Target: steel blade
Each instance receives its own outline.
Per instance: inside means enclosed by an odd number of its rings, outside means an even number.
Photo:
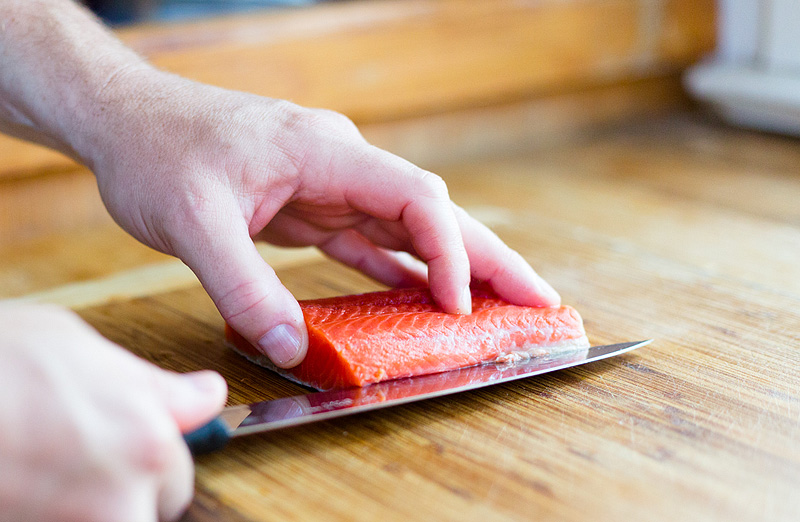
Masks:
[[[362,387],[318,392],[225,408],[218,418],[202,428],[184,437],[194,454],[206,453],[224,445],[229,438],[281,429],[461,392],[526,378],[597,361],[628,352],[650,343],[652,340],[639,341],[592,347],[582,351],[554,357],[538,357],[515,363],[490,363],[438,373],[386,381]]]
[[[242,407],[232,407],[231,424],[232,437],[297,425],[461,392],[538,375],[600,360],[627,352],[651,342],[651,340],[593,347],[581,352],[554,358],[535,358],[518,364],[506,364],[490,363],[439,373],[386,381],[358,388],[318,392],[261,402]],[[236,424],[236,420],[245,410],[250,412]]]

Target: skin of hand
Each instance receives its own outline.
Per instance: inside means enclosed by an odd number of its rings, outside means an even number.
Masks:
[[[106,90],[102,114],[96,118],[80,155],[95,172],[103,199],[117,222],[139,240],[163,252],[175,255],[193,269],[229,324],[259,348],[279,367],[294,367],[305,355],[307,335],[299,305],[256,251],[253,239],[262,239],[278,245],[319,247],[323,252],[393,287],[426,282],[425,265],[401,253],[412,254],[426,263],[434,299],[449,313],[470,313],[470,279],[489,282],[500,295],[518,304],[549,305],[558,303],[559,297],[519,256],[490,231],[453,203],[442,179],[366,142],[350,120],[335,112],[302,108],[287,102],[207,86],[155,70],[140,69],[118,77]]]
[[[429,282],[434,298],[448,313],[470,312],[468,288],[471,278],[488,282],[500,295],[517,304],[555,305],[560,299],[523,258],[452,202],[442,179],[367,143],[350,120],[333,112],[300,108],[290,103],[202,85],[156,70],[123,45],[72,0],[0,0],[0,131],[55,148],[88,165],[95,172],[103,200],[117,222],[145,244],[177,256],[193,269],[226,320],[281,367],[297,365],[305,355],[307,336],[299,305],[256,251],[252,240],[260,239],[287,246],[316,245],[325,253],[392,286]],[[191,496],[192,463],[179,435],[210,419],[221,407],[225,393],[224,382],[213,372],[184,377],[161,371],[108,342],[68,312],[53,309],[0,307],[0,463],[0,520],[147,522],[178,517]]]
[[[178,519],[193,495],[193,463],[180,434],[202,425],[219,412],[226,398],[225,381],[217,374],[210,371],[179,375],[159,369],[105,339],[70,312],[55,307],[24,305],[1,305],[0,310],[0,379],[3,387],[0,406],[0,521],[79,522],[148,522]]]
[[[255,250],[254,238],[289,246],[315,245],[331,256],[393,287],[428,281],[434,298],[447,313],[470,313],[470,279],[488,282],[499,295],[517,304],[552,305],[559,303],[559,295],[535,273],[525,260],[451,201],[443,179],[366,142],[351,121],[335,112],[303,108],[286,102],[199,84],[152,68],[73,4],[64,0],[0,0],[8,20],[0,49],[0,95],[0,129],[56,147],[88,165],[95,173],[103,200],[116,222],[144,243],[183,260],[195,272],[228,323],[280,367],[289,368],[302,362],[307,348],[307,334],[300,307]],[[14,23],[25,18],[47,19],[47,25]],[[47,44],[56,38],[61,45]]]

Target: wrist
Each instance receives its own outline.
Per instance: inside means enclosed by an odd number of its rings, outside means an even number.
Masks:
[[[91,169],[97,174],[109,156],[118,152],[117,143],[132,143],[136,135],[147,131],[141,128],[154,101],[153,97],[165,97],[171,75],[158,70],[142,60],[137,62],[122,63],[109,73],[106,79],[76,98],[67,118],[63,118],[60,131],[65,137],[76,158]]]
[[[89,11],[70,0],[27,0],[0,2],[0,17],[3,21],[3,30],[0,34],[0,129],[22,138],[38,142],[57,149],[77,159],[82,160],[81,144],[82,136],[100,109],[98,102],[107,87],[118,82],[117,77],[131,71],[151,68],[144,60],[117,40]]]

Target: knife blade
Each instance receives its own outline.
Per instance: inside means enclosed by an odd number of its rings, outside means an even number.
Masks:
[[[436,397],[467,391],[564,369],[604,359],[631,351],[650,343],[650,340],[591,347],[584,351],[552,357],[537,357],[514,363],[489,363],[438,373],[385,381],[362,387],[317,392],[225,408],[220,415],[200,428],[183,436],[193,456],[208,453],[223,448],[231,438],[281,429]]]

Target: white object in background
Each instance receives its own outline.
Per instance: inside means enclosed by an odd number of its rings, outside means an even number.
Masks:
[[[764,35],[762,57],[769,71],[788,73],[800,77],[800,0],[772,0],[767,18],[768,27]]]
[[[717,37],[717,47],[716,51],[717,59],[728,64],[751,64],[756,60],[758,49],[761,1],[757,0],[718,0]]]
[[[800,0],[718,0],[719,8],[718,47],[712,59],[689,70],[685,79],[688,89],[699,98],[712,104],[723,116],[733,123],[766,130],[800,135]]]

